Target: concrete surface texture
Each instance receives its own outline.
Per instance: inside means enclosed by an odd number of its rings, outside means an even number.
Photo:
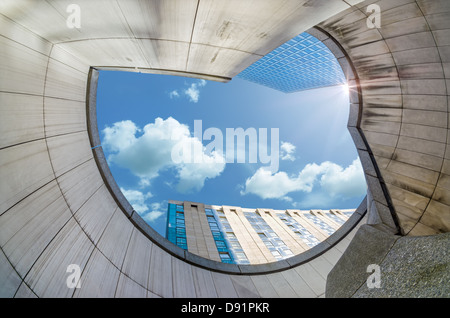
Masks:
[[[368,229],[382,233],[377,236],[381,242],[395,240],[396,244],[382,244],[383,255],[421,252],[420,244],[408,243],[422,235],[439,243],[428,243],[428,250],[444,246],[443,262],[448,264],[448,244],[441,244],[450,226],[450,174],[448,86],[450,50],[449,29],[450,2],[444,0],[414,1],[408,0],[356,1],[330,0],[308,1],[236,0],[110,1],[77,0],[80,10],[80,28],[70,26],[70,1],[9,0],[0,2],[0,258],[0,297],[324,297],[326,285],[333,291],[337,279],[344,279],[338,261],[363,255],[358,246]],[[99,168],[97,150],[92,150],[87,121],[88,82],[91,66],[174,74],[226,81],[265,54],[291,38],[316,25],[336,39],[354,65],[350,85],[356,89],[351,95],[352,109],[349,127],[359,151],[368,184],[368,215],[337,244],[306,263],[273,266],[277,269],[255,274],[250,267],[235,274],[209,268],[167,250],[156,236],[150,236],[138,226],[140,222],[111,190]],[[398,279],[398,286],[408,286],[413,295],[420,296],[421,289],[404,283],[409,277],[394,268],[402,266],[402,256],[396,260],[391,257],[381,267]],[[366,10],[370,3],[377,3],[382,10],[380,28],[367,28],[367,18],[372,14]],[[443,286],[439,286],[446,268],[438,264],[428,277],[442,295]],[[377,288],[351,292],[329,292],[330,296],[377,296]],[[70,264],[78,266],[80,277],[80,288],[70,287]],[[358,275],[361,286],[368,273]],[[385,288],[384,294],[401,295]]]
[[[448,89],[450,70],[449,29],[450,2],[446,1],[365,1],[342,13],[320,24],[320,26],[332,35],[344,48],[356,69],[362,93],[362,112],[360,127],[373,153],[383,181],[387,188],[391,202],[387,201],[380,189],[371,188],[376,205],[380,211],[391,204],[394,208],[402,233],[408,235],[429,235],[448,232],[450,228],[450,200],[449,173],[450,155]],[[378,4],[381,9],[381,28],[367,28],[367,7],[372,4]],[[374,180],[375,175],[366,169],[366,177],[369,187]]]

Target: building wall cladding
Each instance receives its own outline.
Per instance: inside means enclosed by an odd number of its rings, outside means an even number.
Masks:
[[[217,212],[222,213],[230,228],[222,228],[224,236],[230,233],[237,239],[250,264],[260,264],[277,261],[279,259],[284,259],[305,252],[315,245],[325,240],[341,226],[349,218],[337,210],[333,210],[334,215],[340,219],[343,223],[338,223],[325,215],[331,212],[321,210],[311,211],[289,210],[284,211],[268,209],[252,209],[228,206],[205,206]],[[291,217],[291,223],[295,224],[300,230],[311,236],[310,241],[314,243],[309,245],[299,238],[298,234],[282,220],[287,217]],[[278,247],[276,243],[279,239],[291,253],[283,254],[283,247]],[[268,238],[270,249],[261,238],[260,232]],[[263,224],[255,224],[249,218],[258,217]],[[324,230],[323,226],[330,226],[331,232]],[[278,258],[273,255],[278,255],[275,250],[281,254]],[[355,210],[347,210],[351,215]],[[273,234],[267,232],[265,228],[269,229]],[[271,239],[276,237],[275,242]]]
[[[262,264],[288,258],[306,251],[325,240],[344,224],[355,209],[345,211],[350,214],[346,216],[340,210],[326,211],[319,210],[311,211],[304,211],[296,210],[284,211],[268,209],[245,209],[238,207],[207,205],[200,203],[184,201],[184,202],[169,200],[169,211],[166,236],[169,241],[190,252],[203,257],[217,261],[222,261],[221,256],[226,257],[224,261],[236,264]],[[235,239],[239,243],[238,250],[244,254],[243,261],[236,257],[237,250],[231,245],[230,237]],[[291,218],[292,228],[282,220],[287,217]],[[311,237],[307,240],[300,235],[300,231]],[[258,217],[257,223],[250,219]],[[213,225],[208,224],[210,216]],[[214,228],[217,238],[214,235],[212,225]],[[181,230],[180,236],[175,234]],[[217,241],[220,241],[220,246],[217,246]],[[267,240],[261,239],[263,235]],[[180,213],[180,217],[175,216]]]
[[[378,1],[383,9],[383,27],[376,30],[366,30],[364,26],[368,2],[333,0],[323,6],[313,3],[303,7],[304,2],[236,1],[231,5],[220,1],[184,1],[165,2],[162,8],[153,7],[156,2],[118,1],[110,3],[77,0],[82,9],[82,29],[66,28],[67,1],[21,1],[13,0],[0,3],[0,93],[1,99],[0,138],[0,296],[8,297],[324,297],[327,276],[357,232],[358,226],[336,245],[306,263],[290,264],[279,262],[267,267],[267,273],[246,275],[244,266],[239,273],[232,274],[206,268],[186,258],[193,256],[171,253],[161,247],[158,237],[147,237],[137,225],[141,222],[120,196],[112,196],[98,165],[98,144],[91,144],[87,129],[86,112],[88,77],[91,66],[109,66],[127,69],[143,68],[219,80],[230,78],[278,45],[317,24],[337,38],[352,59],[361,82],[362,96],[352,96],[354,104],[362,98],[361,128],[376,159],[376,167],[370,160],[370,151],[359,149],[372,199],[369,207],[380,220],[391,202],[404,233],[415,235],[448,232],[449,217],[448,152],[448,30],[449,1]],[[76,263],[81,269],[81,289],[67,288],[67,266]],[[376,168],[381,172],[383,184],[387,186],[392,203],[378,187]],[[361,148],[356,126],[350,125],[357,147]],[[412,289],[411,293],[420,295],[421,291]],[[255,6],[261,14],[255,17]],[[156,27],[151,21],[162,21]],[[372,224],[378,225],[372,213]],[[243,29],[238,21],[246,21]],[[402,245],[409,241],[402,237]]]

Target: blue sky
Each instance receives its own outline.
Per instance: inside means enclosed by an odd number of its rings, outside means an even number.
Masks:
[[[366,192],[365,181],[356,150],[346,126],[349,112],[348,93],[342,86],[336,86],[287,94],[237,78],[224,83],[174,76],[111,71],[101,71],[98,83],[97,100],[97,115],[102,147],[113,175],[123,192],[135,209],[156,231],[165,235],[167,200],[202,202],[206,204],[239,206],[251,208],[304,209],[356,208],[364,197]],[[268,165],[260,162],[250,163],[247,156],[245,163],[213,161],[219,154],[203,150],[208,162],[198,163],[174,163],[170,154],[174,144],[192,143],[206,147],[211,141],[194,138],[194,120],[202,120],[203,133],[207,128],[217,128],[226,138],[226,129],[268,128],[268,149],[270,149],[270,128],[277,128],[279,133],[279,168],[275,171],[269,171]]]

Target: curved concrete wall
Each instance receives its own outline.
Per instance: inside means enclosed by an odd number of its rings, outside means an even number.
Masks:
[[[301,32],[327,19],[321,27],[338,39],[355,63],[357,74],[361,79],[362,94],[355,96],[363,105],[361,118],[356,119],[355,131],[364,131],[368,142],[364,148],[370,161],[363,162],[369,187],[369,223],[392,229],[392,216],[398,215],[403,232],[411,234],[435,233],[449,231],[440,224],[448,224],[448,188],[445,183],[447,127],[437,127],[430,117],[415,117],[404,105],[417,105],[429,98],[443,102],[445,77],[429,79],[413,66],[407,74],[416,74],[413,80],[399,76],[400,67],[382,67],[396,55],[381,49],[389,41],[385,35],[372,47],[373,38],[337,31],[332,22],[353,29],[353,21],[364,21],[362,8],[349,6],[360,1],[289,1],[281,3],[270,1],[233,1],[225,6],[221,1],[77,1],[81,8],[81,29],[68,29],[66,23],[68,1],[3,1],[0,5],[0,93],[1,99],[0,140],[0,295],[4,297],[124,297],[313,297],[324,296],[327,276],[350,242],[357,228],[335,246],[307,263],[260,274],[227,274],[201,267],[169,253],[142,233],[134,220],[121,209],[104,182],[94,158],[87,130],[86,101],[90,66],[104,67],[145,68],[157,72],[173,71],[194,76],[225,81],[272,49]],[[433,186],[423,213],[409,230],[401,215],[401,204],[418,202],[413,185],[424,189]],[[399,159],[408,140],[418,146],[409,152],[424,154],[429,146],[442,165],[433,179],[428,179],[429,162],[418,155],[414,162],[406,163]],[[380,1],[399,6],[412,2],[421,9],[419,17],[430,25],[431,18],[422,10],[428,6],[446,16],[447,2],[398,1]],[[70,263],[81,267],[81,289],[69,289],[66,283]],[[435,44],[440,60],[437,64],[445,71],[445,49]],[[430,112],[448,115],[438,102]],[[410,180],[407,192],[395,182],[405,183]],[[397,36],[412,34],[406,26]],[[390,122],[398,122],[402,128],[392,130]],[[396,137],[395,147],[384,143]],[[417,79],[425,78],[426,88]],[[393,201],[383,189],[385,184]],[[391,155],[380,155],[389,150],[393,151]],[[445,129],[445,139],[438,133]],[[394,20],[399,14],[387,15]],[[382,100],[384,107],[376,107]]]
[[[429,235],[448,232],[450,228],[450,167],[449,100],[448,95],[450,72],[450,1],[400,0],[395,1],[366,1],[320,24],[322,28],[331,34],[344,48],[355,67],[362,95],[352,97],[362,102],[360,128],[376,161],[377,168],[365,170],[367,182],[372,192],[373,202],[368,209],[377,210],[380,216],[373,215],[374,223],[378,222],[392,205],[403,235]],[[381,28],[367,28],[368,6],[373,3],[379,5],[381,12]],[[376,180],[375,171],[378,167],[384,188],[371,186]],[[360,150],[360,159],[369,158],[367,153]],[[385,195],[386,189],[389,194],[387,200]]]

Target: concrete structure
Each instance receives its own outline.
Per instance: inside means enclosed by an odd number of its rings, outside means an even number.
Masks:
[[[307,211],[293,210],[253,209],[231,206],[206,205],[202,203],[169,200],[166,233],[166,237],[169,241],[190,252],[205,258],[225,263],[240,264],[263,264],[285,259],[303,253],[326,239],[342,226],[355,211],[355,209],[341,210],[311,210]]]
[[[344,296],[449,296],[449,282],[450,175],[449,118],[450,1],[442,0],[339,0],[297,1],[247,0],[97,1],[79,0],[81,28],[69,28],[72,1],[5,0],[0,3],[0,296],[6,297],[297,297]],[[210,261],[171,245],[147,227],[122,196],[111,179],[95,134],[95,67],[169,74],[179,74],[225,82],[276,47],[306,30],[326,44],[337,57],[352,88],[349,127],[359,153],[368,185],[367,199],[343,228],[309,251],[293,258],[263,265],[235,265]],[[381,267],[382,287],[368,289],[365,284],[370,263]],[[69,264],[79,265],[81,288],[73,289],[66,284]],[[381,6],[381,28],[369,28],[367,22],[373,13],[367,9],[372,2]],[[384,285],[384,273],[393,286]]]

